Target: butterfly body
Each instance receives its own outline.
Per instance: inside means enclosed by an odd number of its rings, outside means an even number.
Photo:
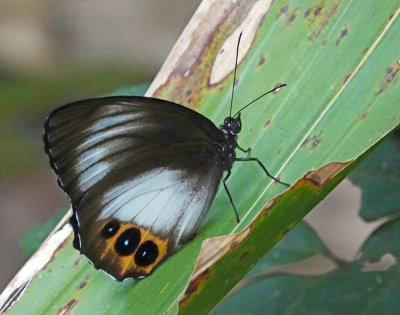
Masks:
[[[197,112],[175,103],[159,99],[143,97],[109,97],[79,101],[60,107],[51,113],[45,123],[44,137],[45,149],[60,186],[71,200],[73,212],[70,222],[74,232],[73,246],[87,257],[97,269],[101,269],[118,280],[146,277],[170,254],[182,244],[193,238],[211,205],[221,180],[239,223],[239,216],[226,183],[231,173],[232,164],[236,161],[256,161],[270,179],[278,183],[289,186],[270,174],[261,161],[253,157],[236,157],[235,148],[249,153],[238,145],[237,136],[241,130],[241,112],[246,108],[269,93],[276,92],[287,84],[279,84],[241,108],[236,114],[232,115],[233,99],[238,61],[239,46],[242,32],[238,40],[229,115],[218,129],[212,121]],[[227,174],[222,178],[224,170]]]
[[[221,158],[224,162],[224,170],[229,170],[231,169],[236,157],[235,150],[238,146],[237,141],[237,135],[241,130],[241,125],[240,112],[237,118],[228,117],[224,120],[224,124],[220,126],[220,130],[224,136],[224,142],[219,143],[218,148]]]
[[[73,208],[73,215],[70,221],[74,230],[74,246],[87,256],[96,268],[102,269],[118,280],[130,277],[139,278],[149,275],[158,264],[182,244],[193,238],[213,200],[224,171],[229,172],[236,158],[237,136],[241,128],[240,113],[237,118],[228,117],[219,129],[210,120],[198,113],[180,105],[159,99],[140,97],[107,97],[76,102],[62,107],[51,113],[45,124],[44,142],[50,163],[58,178],[59,184],[69,197]]]

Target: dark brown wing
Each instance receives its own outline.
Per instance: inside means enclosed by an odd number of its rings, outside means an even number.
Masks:
[[[119,280],[129,277],[142,277],[148,275],[158,263],[176,248],[178,244],[186,241],[192,237],[198,228],[214,197],[223,171],[216,145],[223,140],[223,135],[210,120],[196,112],[177,104],[157,99],[140,97],[107,97],[76,102],[55,110],[46,121],[44,138],[45,146],[52,167],[57,175],[59,184],[71,200],[74,212],[71,222],[74,228],[75,236],[74,246],[89,258],[97,268],[102,269]]]

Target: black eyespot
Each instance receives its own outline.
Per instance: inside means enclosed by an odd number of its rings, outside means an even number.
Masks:
[[[118,238],[114,246],[117,253],[122,256],[126,256],[132,254],[136,249],[140,242],[140,231],[136,228],[130,228],[126,230],[118,237]]]
[[[135,255],[135,261],[137,265],[142,266],[147,266],[152,264],[157,258],[159,254],[158,248],[156,244],[153,243],[155,242],[150,241],[146,241],[139,247]]]
[[[103,228],[101,232],[102,236],[106,238],[110,238],[114,236],[118,231],[120,227],[119,221],[113,220],[109,222],[103,227]]]

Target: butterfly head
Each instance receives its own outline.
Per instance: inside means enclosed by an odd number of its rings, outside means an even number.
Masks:
[[[239,112],[237,116],[238,117],[229,117],[225,118],[223,125],[220,126],[220,130],[225,134],[232,135],[236,136],[239,132],[240,133],[242,125],[241,120],[241,116]]]

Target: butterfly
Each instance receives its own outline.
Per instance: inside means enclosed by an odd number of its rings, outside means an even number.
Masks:
[[[68,104],[53,111],[46,120],[44,130],[45,149],[60,186],[70,199],[73,211],[70,221],[74,232],[73,246],[88,258],[96,269],[100,269],[120,281],[126,278],[142,278],[151,274],[155,267],[182,244],[193,238],[209,208],[222,181],[239,223],[239,217],[226,183],[231,173],[232,164],[236,161],[256,161],[268,176],[277,182],[289,186],[270,174],[258,158],[246,157],[236,157],[235,148],[247,152],[238,145],[237,136],[241,129],[241,111],[259,98],[285,85],[281,84],[249,103],[234,115],[230,114],[219,128],[209,119],[197,112],[176,103],[155,98],[132,96],[118,96],[84,100]],[[235,76],[237,66],[236,54]]]

